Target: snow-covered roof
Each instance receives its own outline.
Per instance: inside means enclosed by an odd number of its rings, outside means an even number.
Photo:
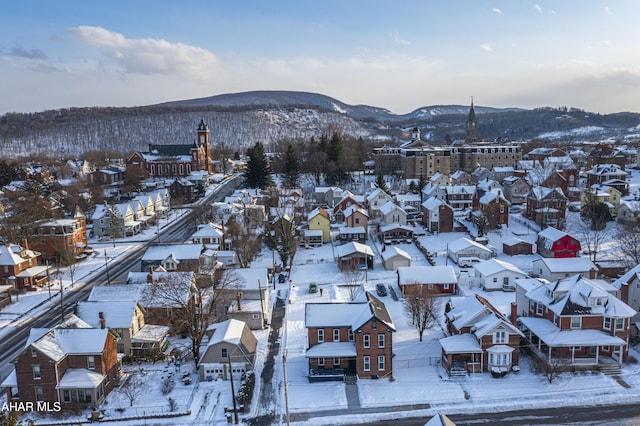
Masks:
[[[533,244],[526,241],[516,237],[511,237],[506,239],[505,239],[502,241],[504,246],[514,246],[522,243],[531,244],[529,245]]]
[[[458,252],[467,248],[472,247],[491,253],[491,250],[485,246],[479,243],[463,237],[448,243],[448,251],[454,253]]]
[[[149,261],[164,260],[171,256],[178,260],[183,259],[198,259],[201,253],[202,246],[198,244],[171,244],[169,245],[150,245],[143,256],[141,261]]]
[[[107,328],[130,328],[135,318],[135,311],[137,303],[135,300],[129,300],[121,299],[114,301],[90,301],[78,302],[76,309],[76,314],[94,328],[101,328],[99,313],[103,314]]]
[[[611,285],[618,290],[622,288],[622,286],[630,283],[634,278],[636,279],[640,278],[640,264],[638,264],[620,277],[612,282]]]
[[[484,276],[489,276],[501,272],[506,271],[510,271],[522,275],[523,277],[527,275],[519,268],[511,263],[496,259],[491,259],[486,261],[479,263],[474,266],[474,269]]]
[[[335,248],[337,257],[341,258],[356,253],[364,254],[370,256],[374,256],[372,249],[367,245],[361,243],[355,242],[349,242],[349,243],[339,246]]]
[[[131,341],[133,343],[141,343],[158,342],[162,339],[169,334],[170,328],[169,326],[157,325],[146,324],[141,328],[132,336]]]
[[[0,265],[16,265],[22,263],[31,258],[37,257],[40,253],[30,250],[24,249],[18,245],[9,243],[10,244],[0,244]]]
[[[538,237],[546,239],[552,243],[566,236],[569,236],[569,234],[563,231],[562,231],[550,226],[538,233]],[[549,248],[551,247],[546,247]]]
[[[210,346],[221,342],[225,342],[237,345],[240,343],[243,331],[246,324],[245,322],[233,318],[222,322],[210,325],[207,329],[207,331],[214,330],[213,334],[209,340],[208,345]]]
[[[551,273],[572,273],[587,272],[593,269],[598,269],[596,265],[587,257],[578,257],[574,258],[542,258],[534,260],[534,262],[542,262]]]
[[[65,371],[56,389],[92,389],[98,387],[104,380],[104,376],[101,374],[95,371],[83,368],[70,368]]]
[[[413,228],[409,226],[398,223],[389,223],[391,224],[387,224],[380,227],[380,231],[383,233],[386,232],[393,230],[400,229],[405,231],[409,231],[413,232]]]
[[[237,288],[249,290],[264,290],[268,288],[268,271],[266,267],[251,267],[249,268],[242,268],[234,269],[233,274],[238,276],[238,282],[233,284],[234,288],[237,284]]]
[[[307,350],[306,355],[307,358],[324,358],[347,357],[355,357],[357,354],[355,344],[355,342],[325,342],[313,346]]]
[[[348,303],[307,303],[305,306],[305,328],[326,327],[350,327],[355,331],[368,321],[375,317],[390,328],[395,331],[395,326],[384,303],[367,291],[366,296],[368,302]]]
[[[405,285],[418,284],[453,284],[457,283],[457,280],[454,268],[450,265],[440,265],[438,266],[424,266],[398,267],[397,271],[399,279],[399,284]]]
[[[402,208],[393,202],[389,201],[382,206],[380,208],[380,212],[384,215],[386,215],[396,210],[407,213]]]
[[[31,343],[32,347],[37,349],[53,360],[58,361],[70,354],[99,354],[103,352],[108,333],[108,329],[80,328],[54,328]]]
[[[439,341],[443,349],[446,354],[482,353],[483,351],[477,339],[472,334],[466,333],[458,334],[440,339]]]
[[[396,256],[400,256],[405,258],[411,260],[411,255],[410,255],[405,251],[401,249],[396,246],[390,246],[386,248],[386,250],[381,253],[381,256],[385,261],[392,258]]]
[[[626,343],[623,339],[596,329],[584,329],[562,330],[550,321],[544,318],[528,317],[519,317],[522,324],[542,340],[547,345],[553,347],[594,346],[612,346],[625,345]]]
[[[323,230],[319,229],[309,230],[311,229],[307,229],[305,230],[304,231],[304,236],[307,237],[314,237],[312,236],[319,237],[317,236],[322,237],[323,233]]]
[[[360,234],[364,234],[366,233],[365,228],[361,226],[353,227],[348,227],[344,226],[339,228],[339,234],[344,235]]]
[[[436,197],[430,197],[430,198],[423,202],[422,205],[424,208],[431,211],[441,207],[439,206],[445,204],[445,202]]]

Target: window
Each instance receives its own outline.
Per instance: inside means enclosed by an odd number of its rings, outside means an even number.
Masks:
[[[93,356],[87,356],[87,359],[88,369],[93,370],[95,369],[95,357]]]
[[[32,358],[33,356],[34,358],[37,357],[37,352],[36,350],[32,348],[31,351]]]
[[[384,348],[385,346],[385,335],[383,334],[378,334],[378,348]]]
[[[353,340],[354,342],[354,333],[352,329],[349,329],[348,332],[348,341],[352,342]]]
[[[377,325],[376,322],[375,317],[372,321],[372,330],[376,330]]]
[[[536,315],[542,316],[543,312],[543,305],[540,303],[536,303]]]
[[[253,320],[257,320],[261,317],[260,316],[259,314],[254,314],[256,313],[252,314],[252,318]]]
[[[227,358],[228,354],[227,353],[227,348],[221,348],[221,357],[223,358]]]
[[[318,343],[323,343],[324,341],[324,329],[318,329],[317,334],[317,339]]]
[[[35,393],[35,397],[36,401],[43,401],[43,388],[40,386],[36,386],[35,388],[34,386]]]
[[[38,364],[34,364],[33,366],[32,364],[33,378],[35,380],[40,380],[41,378],[41,372],[40,365]]]
[[[607,317],[605,317],[604,320],[603,328],[609,330],[611,329],[611,318]]]
[[[370,356],[367,355],[363,357],[363,370],[366,371],[370,371]]]
[[[385,357],[384,355],[380,355],[379,357],[378,355],[378,371],[384,371],[385,369]]]
[[[616,318],[615,323],[615,330],[623,330],[624,328],[624,318]]]
[[[325,359],[323,358],[318,358],[317,363],[318,361],[318,366],[324,366],[325,364]]]
[[[507,335],[506,331],[502,330],[501,330],[494,332],[493,339],[493,343],[496,344],[502,344],[507,343],[507,339],[506,335]]]
[[[363,337],[363,347],[366,348],[370,348],[370,335],[368,334],[364,334]]]
[[[493,280],[494,283],[497,283],[498,279],[497,277],[494,277]]]
[[[339,357],[335,357],[334,359],[333,357],[333,362],[334,366],[339,366],[340,364],[340,359]]]
[[[577,329],[581,328],[581,317],[579,316],[572,316],[571,319],[571,325],[570,325],[572,329]]]
[[[334,328],[333,331],[333,341],[335,342],[339,342],[340,340],[340,329],[336,328]]]

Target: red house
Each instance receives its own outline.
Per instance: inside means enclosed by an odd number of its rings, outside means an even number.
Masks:
[[[538,234],[537,243],[537,252],[544,257],[551,258],[560,258],[577,257],[581,249],[581,244],[576,238],[565,232],[559,230],[549,226]]]
[[[430,293],[436,296],[448,295],[452,295],[456,293],[457,279],[453,266],[448,265],[442,266],[422,266],[398,267],[397,271],[398,281],[398,285],[403,295],[414,294],[421,292],[425,288]]]

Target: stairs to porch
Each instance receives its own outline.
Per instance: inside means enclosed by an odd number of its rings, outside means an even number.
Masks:
[[[600,366],[600,370],[604,375],[609,376],[617,376],[621,374],[621,368],[619,364],[606,364]]]
[[[453,369],[449,371],[449,377],[452,378],[456,378],[467,377],[467,371],[463,369]]]

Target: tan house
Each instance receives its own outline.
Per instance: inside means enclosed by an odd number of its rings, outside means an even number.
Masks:
[[[227,380],[232,378],[237,380],[245,372],[253,369],[258,341],[245,322],[234,319],[229,319],[223,322],[210,325],[206,331],[206,345],[198,361],[200,380],[213,380],[220,378]]]

